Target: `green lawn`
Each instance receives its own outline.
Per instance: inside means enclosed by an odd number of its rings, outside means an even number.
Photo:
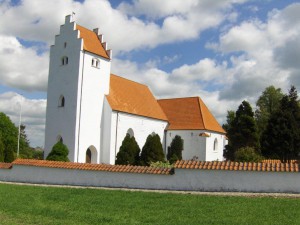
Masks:
[[[264,197],[241,197],[209,196],[185,194],[179,194],[135,192],[114,190],[86,189],[28,186],[23,186],[7,184],[0,184],[0,225],[11,224],[83,224],[162,224],[182,224],[186,225],[197,224],[287,224],[300,224],[300,199]]]

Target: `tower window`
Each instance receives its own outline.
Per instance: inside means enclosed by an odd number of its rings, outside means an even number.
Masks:
[[[61,62],[62,65],[67,65],[68,63],[68,58],[69,57],[66,56],[62,57]]]
[[[60,107],[64,107],[65,105],[65,98],[62,94],[59,99],[58,107],[59,106]]]
[[[64,42],[64,48],[68,47],[67,46],[67,42]]]
[[[96,58],[93,58],[92,61],[91,66],[95,67],[96,68],[100,68],[100,60]]]

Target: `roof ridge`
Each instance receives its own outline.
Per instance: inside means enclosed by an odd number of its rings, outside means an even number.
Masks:
[[[199,96],[193,96],[189,97],[183,97],[169,98],[157,99],[158,101],[163,100],[172,100],[175,99],[173,100],[178,99],[182,99],[195,98],[199,98]]]

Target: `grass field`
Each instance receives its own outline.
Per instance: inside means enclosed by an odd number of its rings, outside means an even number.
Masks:
[[[30,186],[25,186],[6,184],[0,184],[0,225],[13,224],[69,224],[155,224],[182,224],[186,225],[201,224],[300,224],[300,199],[286,198],[262,197],[239,197],[213,196],[182,194],[135,192],[115,190],[86,189]]]

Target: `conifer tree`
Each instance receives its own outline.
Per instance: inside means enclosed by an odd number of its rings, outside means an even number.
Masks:
[[[169,148],[168,149],[167,159],[172,163],[177,162],[175,161],[180,160],[182,159],[183,143],[183,139],[178,135],[176,135],[173,139],[171,143]]]
[[[259,149],[259,139],[257,127],[256,123],[254,119],[254,114],[250,105],[247,101],[243,101],[236,112],[233,120],[231,125],[228,129],[227,134],[229,141],[227,146],[225,146],[224,157],[229,160],[234,160],[234,155],[237,150],[243,147],[253,147],[257,152]]]
[[[154,134],[150,134],[147,138],[145,144],[142,149],[141,156],[141,164],[149,166],[151,162],[164,161],[165,161],[165,157],[163,152],[163,148],[161,143],[159,135],[152,133]]]
[[[120,165],[139,165],[139,157],[140,149],[134,137],[132,136],[131,138],[129,134],[126,134],[126,135],[124,139],[117,155],[115,164]]]
[[[261,139],[262,153],[264,157],[271,158],[279,158],[282,162],[286,162],[297,157],[300,151],[300,109],[297,92],[294,86],[292,86],[289,92],[289,95],[286,95],[281,99],[280,106],[276,112],[272,114],[269,121],[266,129],[263,133]]]
[[[55,161],[62,161],[67,162],[69,161],[68,156],[69,151],[66,145],[65,145],[60,141],[53,146],[53,147],[51,151],[47,157],[46,159],[48,160]]]

